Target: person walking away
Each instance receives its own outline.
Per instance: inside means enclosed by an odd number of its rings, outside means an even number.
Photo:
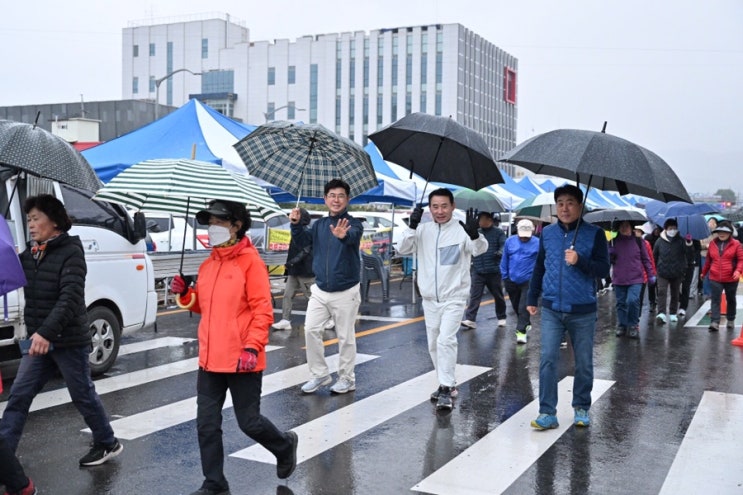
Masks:
[[[650,307],[651,312],[657,312],[657,278],[656,280],[656,284],[648,284],[648,299]],[[654,249],[655,244],[660,237],[662,230],[659,226],[654,226],[652,232],[648,233],[644,238],[651,245],[651,250]],[[657,272],[657,262],[656,264],[656,274]],[[652,258],[655,260],[655,257]]]
[[[657,320],[660,324],[664,324],[668,321],[677,322],[677,313],[679,306],[680,287],[688,264],[688,259],[692,256],[690,240],[686,241],[678,235],[678,225],[676,219],[670,218],[664,222],[663,231],[654,246],[653,253],[657,269]],[[667,300],[670,292],[670,304]],[[666,308],[669,312],[669,316],[666,315]]]
[[[541,296],[541,319],[539,385],[539,416],[530,423],[532,427],[539,430],[551,429],[559,427],[556,411],[558,395],[558,371],[560,342],[565,332],[569,334],[574,353],[575,365],[572,406],[574,410],[574,426],[590,426],[591,391],[593,386],[593,351],[597,312],[596,279],[608,277],[610,266],[607,241],[604,231],[599,227],[583,222],[581,218],[583,193],[577,186],[568,184],[557,188],[554,192],[558,222],[544,228],[537,258],[529,287],[527,309],[532,316],[537,315],[537,305]]]
[[[224,453],[222,429],[222,411],[228,389],[231,394],[235,416],[240,429],[249,437],[270,451],[277,458],[277,476],[282,479],[289,477],[296,467],[297,434],[292,431],[280,432],[270,420],[260,414],[260,403],[263,371],[266,366],[265,348],[273,315],[269,278],[265,265],[246,233],[251,224],[250,214],[242,203],[220,200],[214,200],[196,215],[197,223],[208,226],[209,243],[212,248],[210,255],[199,267],[196,287],[189,287],[180,275],[173,278],[171,289],[179,306],[201,315],[198,329],[199,351],[199,366],[197,378],[197,431],[204,480],[201,487],[190,495],[230,495],[229,484],[224,475]]]
[[[439,386],[431,395],[431,400],[435,402],[437,410],[450,411],[453,407],[453,399],[458,395],[455,373],[458,346],[457,334],[470,291],[470,265],[472,257],[487,253],[488,241],[479,231],[478,221],[473,210],[468,210],[465,223],[453,219],[455,204],[452,192],[442,188],[429,193],[429,208],[434,222],[420,223],[423,211],[420,205],[414,209],[409,219],[409,228],[404,231],[398,250],[400,254],[416,254],[418,262],[418,283],[422,300],[429,353],[437,375]]]
[[[316,281],[312,269],[312,246],[310,242],[301,243],[293,237],[290,241],[285,268],[286,280],[284,293],[282,301],[282,319],[271,326],[277,330],[291,330],[291,315],[293,300],[297,292],[301,292],[309,299],[311,295],[311,286]],[[300,208],[300,218],[299,225],[305,227],[309,225],[311,220],[309,212],[305,208]]]
[[[734,329],[736,314],[736,296],[738,284],[743,270],[743,247],[740,242],[732,237],[734,228],[728,220],[722,220],[715,229],[716,238],[709,244],[707,256],[701,274],[701,279],[708,275],[711,292],[711,322],[709,326],[709,331],[718,331],[721,314],[721,298],[724,291],[727,305],[726,326],[727,330]]]
[[[656,274],[656,277],[652,279],[653,287],[654,287],[657,280],[657,271],[652,251],[652,247],[649,242],[644,237],[644,229],[640,226],[635,226],[634,229],[635,236],[641,240],[643,245],[645,248],[652,266],[652,273]],[[648,279],[647,272],[643,272],[643,284],[640,292],[639,313],[639,317],[641,317],[644,304],[644,301],[647,288],[651,285],[651,279]]]
[[[690,234],[687,234],[687,242],[691,239],[691,256],[687,260],[687,265],[685,275],[682,281],[680,293],[678,316],[682,318],[685,317],[688,307],[689,301],[694,295],[696,291],[696,286],[693,290],[691,285],[695,285],[700,278],[695,276],[698,266],[701,271],[701,241],[692,239]]]
[[[500,263],[506,238],[505,234],[495,221],[492,212],[479,212],[478,217],[480,232],[488,242],[488,251],[472,258],[470,292],[468,305],[465,312],[465,318],[460,324],[472,329],[476,328],[476,320],[485,286],[494,297],[495,305],[495,311],[499,327],[506,326],[506,305],[503,293]]]
[[[329,385],[332,381],[324,353],[323,336],[325,323],[331,318],[335,323],[335,330],[338,338],[339,356],[338,378],[331,388],[332,393],[341,394],[356,390],[355,374],[354,370],[356,357],[355,322],[360,302],[360,256],[359,251],[363,228],[362,222],[347,213],[351,186],[339,179],[333,179],[324,185],[324,200],[330,214],[318,220],[310,227],[300,225],[301,214],[297,207],[290,214],[292,238],[312,246],[313,252],[313,270],[316,277],[308,304],[305,322],[306,353],[311,379],[301,387],[302,393],[313,393],[323,386]]]
[[[516,327],[516,338],[517,344],[527,344],[528,333],[531,329],[530,313],[526,310],[527,302],[527,295],[530,281],[539,250],[539,239],[533,236],[534,224],[528,219],[521,219],[517,224],[516,235],[510,237],[506,240],[500,265],[503,280],[509,299],[518,319]]]
[[[89,355],[91,347],[91,339],[84,294],[87,267],[80,237],[68,235],[72,223],[62,203],[53,196],[45,194],[28,198],[24,204],[31,241],[19,256],[27,281],[24,291],[25,303],[24,317],[30,342],[29,353],[23,355],[0,424],[0,431],[12,453],[16,451],[32,401],[57,370],[61,373],[73,402],[93,434],[93,443],[88,453],[79,460],[80,466],[94,466],[106,462],[121,453],[123,446],[116,438],[90,375]]]
[[[623,221],[619,224],[617,236],[613,240],[609,250],[611,263],[613,267],[613,284],[616,300],[616,308],[618,325],[615,333],[618,338],[627,334],[629,338],[639,339],[639,318],[641,289],[645,279],[653,282],[656,276],[645,245],[643,240],[635,236],[632,231],[632,225],[627,221]]]

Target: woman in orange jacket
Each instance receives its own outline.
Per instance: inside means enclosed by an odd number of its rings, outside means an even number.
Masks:
[[[232,397],[235,416],[242,431],[277,457],[277,477],[286,479],[295,469],[298,438],[294,431],[281,432],[266,418],[259,413],[263,371],[266,365],[265,346],[268,342],[269,328],[273,321],[273,310],[268,276],[265,265],[250,240],[245,234],[251,223],[249,214],[244,205],[228,201],[216,200],[195,216],[201,225],[209,225],[208,232],[212,253],[199,268],[197,285],[190,289],[181,275],[174,277],[171,287],[179,306],[201,314],[198,332],[199,348],[199,368],[197,382],[197,425],[202,467],[205,478],[201,488],[191,495],[229,495],[229,486],[223,472],[224,454],[222,439],[222,410],[228,389]]]

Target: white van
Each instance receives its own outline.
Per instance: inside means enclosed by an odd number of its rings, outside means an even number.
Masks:
[[[91,200],[92,193],[49,180],[23,175],[16,188],[17,174],[9,177],[10,171],[0,169],[0,207],[10,227],[18,253],[26,249],[28,231],[22,205],[27,197],[44,193],[52,194],[63,202],[74,224],[69,234],[79,236],[85,250],[87,269],[85,296],[93,343],[90,359],[92,374],[99,375],[111,368],[118,354],[122,335],[154,324],[157,310],[157,296],[154,285],[153,267],[145,246],[145,219],[141,214],[132,219],[122,206]],[[27,338],[23,317],[23,290],[8,293],[8,320],[2,316],[2,298],[0,298],[0,363],[17,360],[21,356],[16,341]]]

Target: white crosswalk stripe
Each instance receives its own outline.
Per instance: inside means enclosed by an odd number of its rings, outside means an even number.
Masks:
[[[571,406],[573,377],[566,377],[558,383],[558,400],[557,415],[560,426],[554,430],[540,431],[531,428],[530,423],[537,415],[539,400],[534,400],[465,451],[411,489],[437,495],[458,494],[495,494],[502,493],[517,479],[573,425],[573,410]],[[615,382],[596,379],[593,386],[592,400],[594,404]],[[498,475],[494,477],[492,467],[497,465]]]
[[[193,338],[162,337],[140,342],[137,342],[120,346],[118,356],[121,356],[166,347],[174,347],[197,340]]]
[[[196,419],[196,397],[189,398],[113,421],[110,423],[119,439],[131,440]],[[309,374],[306,363],[278,372],[264,375],[262,386],[262,396],[301,384],[309,379]],[[338,354],[326,357],[331,373],[338,370]],[[375,359],[379,357],[363,354],[357,354],[356,364],[360,364]],[[228,395],[225,401],[224,409],[232,407],[232,397]],[[81,431],[90,432],[87,428]]]

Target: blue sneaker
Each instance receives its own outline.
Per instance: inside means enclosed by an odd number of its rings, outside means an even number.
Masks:
[[[577,426],[586,427],[590,426],[590,418],[587,410],[580,408],[575,408],[574,419],[574,425]]]
[[[559,423],[555,415],[544,414],[540,414],[536,419],[531,421],[531,426],[534,428],[539,430],[554,429],[559,427]]]

